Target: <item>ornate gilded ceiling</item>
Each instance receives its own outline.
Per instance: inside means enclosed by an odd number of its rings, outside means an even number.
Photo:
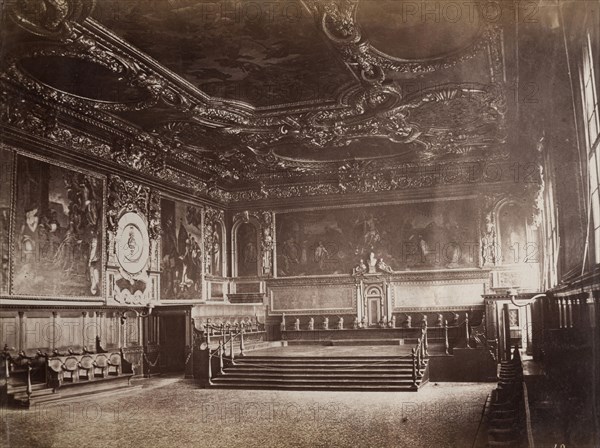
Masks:
[[[269,185],[290,184],[349,176],[368,165],[371,169],[394,170],[408,163],[433,164],[459,161],[496,160],[506,157],[506,89],[502,25],[482,15],[483,2],[468,6],[436,23],[408,9],[406,2],[379,0],[262,0],[251,2],[179,0],[102,0],[22,0],[8,3],[3,20],[2,82],[27,90],[45,101],[74,111],[113,136],[103,138],[111,149],[111,160],[139,159],[140,164],[150,165],[159,178],[168,169],[189,173],[214,190],[263,190]]]

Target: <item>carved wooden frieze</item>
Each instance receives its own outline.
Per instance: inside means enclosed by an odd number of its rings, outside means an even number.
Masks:
[[[109,178],[107,215],[108,262],[109,302],[130,305],[146,305],[151,300],[158,298],[158,275],[160,255],[160,248],[158,243],[161,233],[160,210],[160,198],[157,192],[136,182],[114,175]]]

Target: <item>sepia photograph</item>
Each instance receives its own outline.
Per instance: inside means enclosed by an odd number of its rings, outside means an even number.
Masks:
[[[116,447],[265,448],[600,448],[600,0],[0,0],[0,446],[10,448]]]

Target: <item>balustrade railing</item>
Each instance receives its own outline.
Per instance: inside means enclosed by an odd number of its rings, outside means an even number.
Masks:
[[[421,329],[421,334],[417,341],[416,346],[411,349],[412,365],[412,379],[414,388],[418,388],[418,382],[423,376],[423,370],[426,366],[425,359],[429,356],[428,351],[428,328],[425,322]]]
[[[236,339],[239,339],[239,355],[243,357],[245,355],[244,338],[247,325],[241,324],[227,326],[226,324],[214,325],[209,323],[205,325],[206,331],[208,355],[208,384],[212,386],[213,370],[213,359],[218,358],[218,371],[220,375],[224,375],[225,360],[231,364],[235,366],[235,351]],[[210,336],[209,329],[213,328],[213,336],[219,336],[218,345],[215,350],[211,350],[210,345]],[[229,358],[226,357],[226,350],[229,346]],[[249,332],[259,332],[260,330],[251,331]],[[218,335],[214,333],[216,331],[218,331]]]

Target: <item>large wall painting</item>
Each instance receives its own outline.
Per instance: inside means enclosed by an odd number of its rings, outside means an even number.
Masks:
[[[282,213],[277,215],[277,276],[292,276],[350,274],[356,266],[363,266],[365,272],[396,271],[423,269],[444,269],[477,267],[479,259],[478,255],[477,208],[474,200],[455,200],[451,201],[319,210]]]
[[[201,231],[202,227],[201,209],[197,207],[181,202],[164,198],[161,200],[162,242],[161,285],[161,299],[200,299],[202,292],[202,235]]]
[[[13,159],[13,153],[6,150],[0,149],[0,264],[0,293],[7,293],[9,285],[9,252],[10,218],[12,182],[13,167],[12,163]]]
[[[102,178],[68,169],[20,155],[17,159],[17,188],[13,264],[14,268],[13,293],[18,295],[53,296],[101,296],[102,290],[104,191],[104,182]]]

